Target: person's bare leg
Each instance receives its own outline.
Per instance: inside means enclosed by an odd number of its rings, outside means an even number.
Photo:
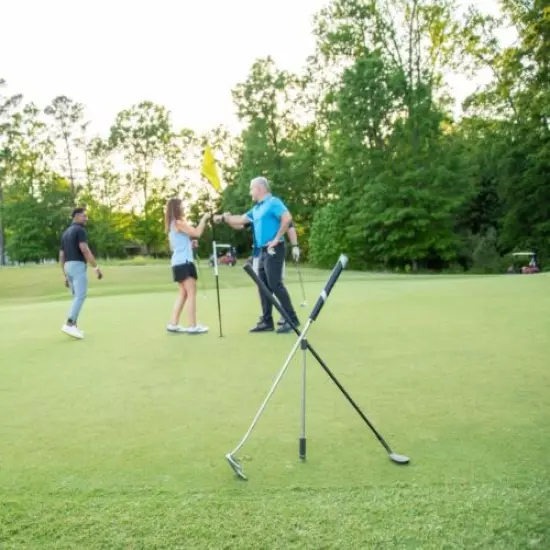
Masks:
[[[184,282],[179,283],[178,295],[175,302],[172,315],[170,322],[171,325],[178,325],[182,311],[188,297]]]
[[[196,314],[196,281],[193,277],[188,277],[183,283],[185,289],[187,293],[187,314],[189,327],[193,327],[197,325]]]

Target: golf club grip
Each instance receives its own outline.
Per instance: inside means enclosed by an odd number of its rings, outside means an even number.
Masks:
[[[332,273],[329,279],[319,297],[310,315],[310,320],[315,321],[319,314],[328,298],[333,287],[337,281],[341,273],[347,264],[348,259],[345,255],[341,255],[337,263],[333,269]]]

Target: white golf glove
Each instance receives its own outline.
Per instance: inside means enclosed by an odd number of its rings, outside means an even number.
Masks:
[[[298,262],[300,258],[300,248],[296,245],[292,247],[292,256],[295,262]]]

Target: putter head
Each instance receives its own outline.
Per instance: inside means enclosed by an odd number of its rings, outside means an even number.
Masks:
[[[409,457],[392,452],[389,455],[390,460],[395,463],[401,465],[405,465],[409,463],[410,461]]]
[[[307,307],[307,302],[302,302],[300,305],[300,307],[304,308]]]
[[[225,457],[231,467],[237,476],[241,479],[247,481],[247,478],[242,469],[242,467],[236,458],[235,459],[231,453],[226,453]]]

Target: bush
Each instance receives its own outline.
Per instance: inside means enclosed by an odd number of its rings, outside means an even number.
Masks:
[[[473,264],[472,271],[476,273],[502,273],[502,260],[497,248],[497,234],[495,228],[490,228],[485,234],[481,234],[474,237],[475,246],[472,255]]]
[[[312,264],[319,267],[329,268],[333,266],[341,252],[343,237],[343,228],[346,224],[343,224],[337,203],[330,203],[315,212],[313,219],[309,241],[309,259]]]
[[[133,265],[142,266],[146,265],[150,263],[150,259],[144,256],[140,255],[137,255],[132,257],[130,263]]]

